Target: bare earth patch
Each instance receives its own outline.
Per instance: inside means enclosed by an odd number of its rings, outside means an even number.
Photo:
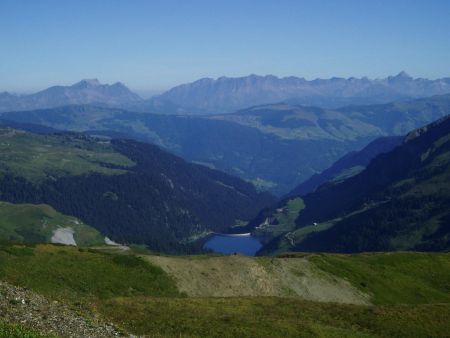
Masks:
[[[231,256],[191,258],[185,257],[142,256],[148,261],[159,266],[176,280],[178,288],[189,296],[196,297],[224,297],[247,296],[264,296],[297,297],[305,300],[354,304],[370,304],[369,296],[361,292],[344,280],[320,270],[306,258],[254,258],[236,255]]]

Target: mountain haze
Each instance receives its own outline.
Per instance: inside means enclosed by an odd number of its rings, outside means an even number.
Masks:
[[[88,105],[76,105],[47,109],[5,112],[1,115],[2,119],[23,123],[29,123],[59,129],[130,138],[137,140],[156,144],[190,161],[197,162],[242,178],[278,195],[284,195],[313,175],[323,171],[348,152],[361,149],[377,137],[404,134],[410,130],[421,126],[448,114],[450,107],[450,94],[421,99],[384,104],[349,107],[336,110],[285,104],[271,104],[244,109],[231,114],[208,116],[186,116],[130,112],[129,110]]]
[[[406,100],[450,93],[450,77],[432,80],[421,78],[413,78],[404,72],[381,79],[356,78],[352,77],[308,80],[296,76],[285,77],[252,75],[241,77],[221,77],[217,79],[205,78],[189,83],[178,85],[155,97],[145,100],[131,91],[122,83],[102,84],[96,79],[86,79],[69,86],[54,86],[33,94],[25,95],[14,95],[6,92],[0,93],[0,111],[29,110],[47,108],[73,104],[94,104],[103,106],[124,108],[134,111],[168,114],[214,114],[229,113],[254,106],[283,102],[295,105],[317,106],[324,108],[336,108],[351,105],[362,105],[384,103],[399,100]]]
[[[131,138],[141,141],[156,144],[186,159],[218,169],[252,182],[259,187],[281,195],[290,191],[293,187],[313,174],[326,168],[335,160],[349,151],[362,147],[371,139],[367,137],[357,137],[341,140],[331,137],[318,125],[315,129],[320,137],[315,138],[299,135],[299,139],[282,137],[276,134],[266,132],[250,124],[244,125],[231,121],[198,117],[128,112],[124,110],[90,106],[67,106],[50,109],[4,113],[1,117],[7,120],[81,132]],[[284,132],[289,133],[291,128],[284,128]],[[323,156],[317,157],[318,152]]]

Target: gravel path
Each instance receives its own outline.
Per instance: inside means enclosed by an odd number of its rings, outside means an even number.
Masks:
[[[18,324],[46,334],[51,334],[60,337],[77,338],[81,337],[92,338],[97,337],[101,338],[106,337],[118,337],[122,335],[110,324],[101,323],[99,320],[92,316],[88,319],[83,317],[59,302],[52,302],[41,296],[24,288],[16,287],[4,282],[0,282],[0,320],[14,324]]]

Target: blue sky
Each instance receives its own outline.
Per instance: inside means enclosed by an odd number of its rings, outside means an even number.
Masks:
[[[347,77],[352,76],[384,77],[405,70],[412,76],[434,78],[450,76],[450,1],[394,1],[358,1],[336,0],[322,1],[208,0],[161,1],[117,0],[67,0],[41,1],[0,0],[0,91],[32,91],[56,84],[71,84],[83,78],[98,78],[102,82],[122,81],[131,88],[142,92],[167,88],[180,83],[193,81],[201,77],[240,76],[252,74],[296,75],[309,79],[337,76]]]

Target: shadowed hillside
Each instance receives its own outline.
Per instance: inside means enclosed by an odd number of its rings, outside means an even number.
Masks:
[[[313,192],[296,199],[301,200],[303,207],[295,212],[288,227],[285,222],[280,222],[278,215],[288,212],[291,199],[280,202],[276,207],[264,210],[251,224],[258,227],[257,233],[268,241],[262,252],[277,252],[286,250],[301,251],[321,251],[344,252],[405,250],[421,250],[440,251],[449,249],[449,189],[449,152],[450,119],[445,117],[427,126],[413,131],[406,136],[403,143],[388,153],[378,155],[360,173],[340,182],[330,182],[323,185]]]

